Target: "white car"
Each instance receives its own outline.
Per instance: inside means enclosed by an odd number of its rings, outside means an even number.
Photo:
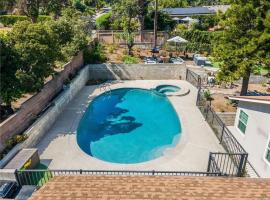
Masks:
[[[145,64],[156,64],[158,63],[154,60],[147,60],[146,59]]]
[[[144,60],[145,64],[157,64],[157,62],[154,58],[150,57],[146,57]]]
[[[183,64],[185,62],[182,58],[178,57],[176,58],[171,58],[171,63],[176,64]]]

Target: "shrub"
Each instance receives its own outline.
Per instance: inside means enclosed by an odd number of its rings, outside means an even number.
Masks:
[[[139,59],[136,57],[135,57],[128,55],[124,55],[122,59],[122,60],[124,63],[125,64],[135,64],[139,63]]]
[[[101,63],[105,61],[106,59],[106,57],[104,51],[104,47],[102,45],[98,44],[94,47],[94,48],[90,50],[86,48],[83,52],[84,59],[84,63],[86,64],[90,64]]]
[[[16,145],[19,143],[23,142],[24,141],[28,138],[28,136],[24,134],[20,135],[21,134],[17,135],[16,135],[12,137],[6,141],[6,147],[7,149],[11,149]]]
[[[109,30],[111,27],[110,28],[111,21],[110,19],[112,15],[112,12],[111,12],[104,14],[97,18],[96,21],[96,25],[97,29],[105,30]]]
[[[191,52],[206,52],[210,55],[213,50],[213,47],[218,38],[222,35],[223,32],[221,31],[212,32],[196,30],[178,30],[174,32],[173,31],[173,35],[178,35],[184,38],[189,41],[186,46],[186,49]]]
[[[27,16],[15,15],[0,15],[0,22],[4,24],[6,26],[11,26],[15,24],[16,22],[23,21],[30,21],[28,17]],[[47,21],[53,19],[49,16],[40,15],[38,18],[38,22],[42,22]]]
[[[179,24],[176,26],[176,30],[179,31],[183,31],[187,30],[187,26],[184,24]]]
[[[119,45],[115,44],[108,44],[107,43],[106,48],[110,54],[114,53],[119,47]]]

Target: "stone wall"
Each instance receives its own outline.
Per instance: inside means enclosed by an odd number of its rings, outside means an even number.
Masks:
[[[74,56],[72,60],[64,66],[64,70],[57,74],[53,79],[46,83],[41,91],[22,104],[21,108],[14,114],[0,124],[0,152],[5,148],[5,141],[13,136],[23,132],[33,121],[51,105],[50,103],[55,96],[63,89],[63,85],[64,81],[68,79],[72,75],[73,75],[80,70],[84,63],[83,57],[83,53],[79,52],[77,56]],[[88,47],[91,48],[91,45]]]
[[[186,65],[164,64],[132,64],[128,65],[120,64],[97,64],[95,65],[90,65],[89,69],[90,71],[89,79],[92,80],[155,80],[176,79],[185,79],[186,73]]]

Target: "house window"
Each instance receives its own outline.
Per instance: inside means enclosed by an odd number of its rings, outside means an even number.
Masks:
[[[238,126],[239,130],[243,133],[245,133],[248,120],[248,116],[245,112],[241,110],[240,112]]]
[[[269,141],[266,152],[266,157],[265,157],[268,162],[270,163],[270,141]]]

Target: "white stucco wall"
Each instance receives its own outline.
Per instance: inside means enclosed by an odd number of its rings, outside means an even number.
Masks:
[[[236,115],[234,126],[230,127],[229,128],[239,142],[249,154],[248,159],[258,173],[262,177],[266,177],[270,178],[270,164],[265,158],[267,145],[268,145],[270,134],[270,104],[265,104],[246,102],[239,102],[239,103]],[[240,110],[243,110],[248,116],[248,120],[245,135],[238,129],[238,125]]]

